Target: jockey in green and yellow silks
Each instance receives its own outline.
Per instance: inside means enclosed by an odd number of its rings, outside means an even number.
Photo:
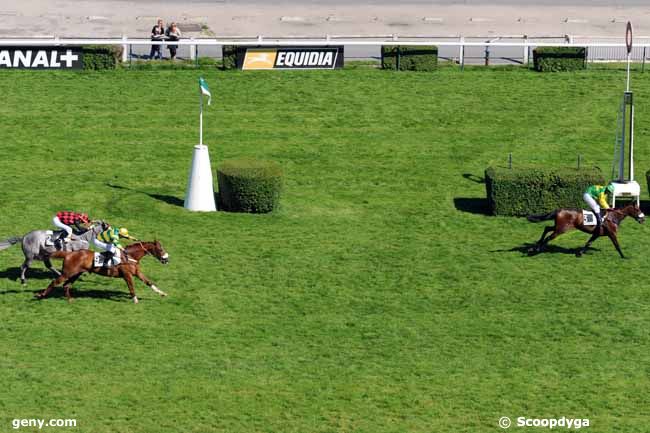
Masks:
[[[607,201],[607,193],[613,193],[614,187],[612,183],[605,186],[599,185],[593,185],[589,186],[583,195],[583,198],[595,215],[597,221],[597,225],[596,229],[598,230],[602,224],[601,209],[609,209],[610,207]]]
[[[109,227],[108,229],[98,235],[93,241],[94,245],[103,250],[108,252],[113,256],[118,250],[123,250],[124,248],[120,243],[120,238],[135,240],[137,239],[131,236],[126,228],[121,228]]]

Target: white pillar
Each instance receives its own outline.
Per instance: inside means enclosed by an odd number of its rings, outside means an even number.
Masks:
[[[460,36],[459,40],[460,44],[459,49],[459,63],[460,65],[464,65],[464,43],[465,39],[464,36]]]
[[[188,178],[188,185],[184,203],[184,207],[191,211],[198,211],[209,212],[216,211],[216,206],[214,198],[213,179],[208,149],[206,145],[196,145],[194,148],[192,161]]]
[[[190,60],[196,60],[196,45],[192,44],[194,45],[190,45]],[[194,37],[190,38],[191,41],[194,41]]]
[[[128,41],[127,36],[123,35],[122,38],[123,42],[124,42],[122,46],[123,51],[122,52],[122,62],[125,63],[128,61],[128,46],[126,42]]]
[[[527,35],[524,35],[523,59],[523,64],[526,65],[528,64],[529,58],[529,47],[528,42]]]

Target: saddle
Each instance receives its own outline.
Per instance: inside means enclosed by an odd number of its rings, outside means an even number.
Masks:
[[[109,268],[117,266],[122,263],[121,254],[117,254],[112,256],[109,252],[104,252],[100,253],[96,252],[94,254],[94,267],[100,267]]]
[[[58,250],[62,249],[62,240],[65,236],[67,234],[65,230],[61,230],[53,231],[49,230],[45,233],[49,236],[45,240],[45,244],[48,246],[55,246]]]
[[[597,224],[597,220],[595,215],[592,211],[583,209],[582,211],[583,215],[583,225],[588,226],[596,226]],[[603,223],[607,220],[607,216],[610,215],[606,212],[601,212],[602,219]]]

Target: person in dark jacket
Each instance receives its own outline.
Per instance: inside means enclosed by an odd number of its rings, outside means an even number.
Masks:
[[[166,35],[168,40],[173,41],[177,41],[181,38],[182,34],[176,23],[172,22],[167,30]],[[170,56],[173,61],[176,56],[178,45],[169,45],[168,47],[170,52]]]
[[[157,24],[152,28],[151,35],[151,41],[161,41],[165,39],[165,31],[162,19],[158,19]],[[152,45],[151,48],[149,58],[153,59],[155,55],[158,59],[162,59],[161,50],[161,45]]]

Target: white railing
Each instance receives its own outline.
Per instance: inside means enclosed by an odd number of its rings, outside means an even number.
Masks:
[[[327,35],[323,37],[293,37],[289,38],[277,37],[249,36],[209,38],[192,38],[175,41],[153,41],[149,39],[124,37],[116,38],[65,38],[55,37],[21,38],[0,38],[0,46],[103,45],[117,45],[123,47],[123,61],[128,61],[133,46],[169,45],[190,46],[190,59],[195,59],[198,47],[231,45],[248,46],[290,46],[295,47],[315,45],[319,46],[336,45],[365,47],[402,45],[425,46],[433,45],[453,49],[453,58],[463,65],[467,56],[467,49],[479,47],[484,49],[485,64],[488,64],[491,48],[509,48],[520,52],[521,63],[527,63],[530,56],[530,50],[536,47],[552,46],[587,47],[590,61],[621,61],[625,59],[625,43],[624,38],[573,35],[551,36],[508,35],[500,36],[424,36],[376,35],[372,36],[356,35]],[[633,60],[646,62],[646,50],[650,55],[650,36],[636,36],[634,42]]]

